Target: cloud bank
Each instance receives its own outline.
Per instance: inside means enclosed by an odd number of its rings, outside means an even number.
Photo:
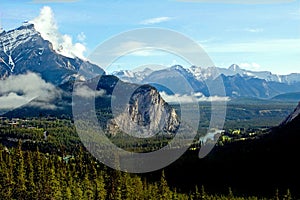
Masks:
[[[44,108],[48,106],[53,107],[46,102],[48,102],[59,95],[59,91],[56,90],[55,86],[49,83],[46,83],[39,75],[30,72],[26,74],[11,76],[4,80],[0,80],[0,109],[4,110],[8,110],[16,108],[28,103],[35,98],[39,97],[40,105],[36,105],[39,107],[43,107]]]
[[[100,90],[95,91],[88,87],[89,86],[83,85],[79,85],[77,86],[76,86],[74,91],[73,94],[74,95],[84,98],[90,98],[101,97],[105,95],[106,93],[106,91],[102,89]]]
[[[83,55],[86,50],[86,47],[81,43],[77,43],[73,44],[72,37],[68,35],[65,34],[63,35],[59,32],[58,27],[55,20],[53,12],[51,8],[47,6],[45,6],[40,10],[40,15],[31,21],[34,25],[36,30],[39,32],[44,39],[49,41],[52,43],[54,50],[58,53],[67,57],[72,57],[70,58],[78,57],[82,59],[85,59],[84,55]]]
[[[205,96],[201,93],[196,93],[193,95],[188,95],[186,94],[182,95],[178,94],[172,95],[168,95],[168,94],[164,92],[160,92],[160,94],[165,101],[171,103],[191,103],[195,101],[193,100],[200,102],[205,102],[222,101],[230,101],[230,98],[228,97],[226,97],[212,96],[208,97]]]

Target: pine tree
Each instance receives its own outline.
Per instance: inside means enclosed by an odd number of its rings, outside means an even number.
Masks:
[[[52,158],[48,159],[50,160],[50,172],[49,176],[50,186],[50,193],[52,198],[55,199],[60,199],[62,196],[61,186],[61,182],[60,178],[59,173],[56,173],[54,165],[55,165],[54,162],[57,161],[56,159],[52,157]]]
[[[5,161],[3,158],[3,151],[1,148],[0,153],[0,195],[1,197],[4,196],[4,192],[6,185],[6,180],[5,182],[6,174],[8,173]]]
[[[80,200],[83,198],[83,192],[79,183],[80,180],[79,179],[78,174],[74,165],[76,165],[75,163],[70,165],[69,164],[69,168],[70,174],[68,174],[68,183],[70,184],[71,192],[72,190],[72,195],[73,199]]]
[[[197,184],[195,187],[194,198],[197,199],[201,199],[201,195],[198,189],[198,188]]]
[[[292,196],[290,191],[291,190],[287,189],[287,193],[285,194],[283,199],[286,200],[292,200]]]
[[[100,173],[97,177],[95,181],[95,199],[104,200],[106,199],[106,195],[107,195],[105,187],[104,179],[102,173]]]
[[[3,172],[4,178],[1,193],[1,197],[4,199],[11,199],[12,197],[14,185],[13,178],[13,163],[10,155],[4,152],[5,158],[3,157],[4,161],[5,159],[6,164],[3,165],[5,170]]]
[[[35,190],[36,191],[35,195],[35,199],[45,199],[44,190],[45,184],[44,167],[46,158],[42,158],[42,156],[40,152],[38,146],[36,151],[33,155],[33,160],[34,176]]]
[[[65,165],[63,169],[60,170],[61,173],[65,175],[65,178],[62,180],[61,181],[63,182],[62,187],[62,193],[63,197],[61,198],[66,199],[73,199],[72,196],[72,181],[71,168],[66,165]],[[70,164],[69,166],[71,166]],[[61,176],[62,178],[62,175]]]
[[[153,185],[151,184],[148,185],[147,189],[149,192],[148,191],[149,195],[150,196],[145,197],[145,199],[154,200],[160,199],[160,195],[158,186],[155,182]]]
[[[18,146],[16,150],[15,160],[14,167],[14,173],[15,187],[13,193],[13,197],[16,199],[25,199],[26,186],[25,183],[25,177],[24,160],[23,153],[21,147],[21,141],[19,141]]]
[[[128,173],[124,173],[122,177],[121,183],[120,185],[123,199],[129,200],[127,199],[133,199],[134,197],[134,191],[135,193],[133,186],[131,178],[129,174]]]
[[[140,177],[136,176],[132,178],[133,190],[134,192],[133,193],[134,199],[144,199],[144,191],[143,184]]]
[[[2,192],[4,181],[3,183],[5,176],[6,172],[7,174],[6,169],[6,165],[4,160],[3,157],[2,153],[3,151],[4,150],[0,149],[0,193],[1,195],[1,190]]]
[[[111,174],[106,174],[106,175],[105,179],[110,181],[107,182],[107,194],[109,194],[108,199],[119,200],[123,199],[122,198],[122,187],[121,182],[122,184],[121,176],[121,172],[117,170],[113,170]]]
[[[208,198],[208,196],[203,185],[202,184],[201,191],[201,198],[200,199],[204,200]]]
[[[280,200],[279,195],[279,191],[280,190],[276,189],[276,194],[275,192],[274,200]]]
[[[26,171],[26,186],[27,190],[26,199],[35,199],[35,196],[34,196],[36,192],[35,189],[34,176],[34,172],[32,160],[32,157],[30,152],[26,152],[25,157],[26,163],[25,167]]]
[[[83,192],[83,198],[89,200],[93,199],[94,197],[93,188],[91,183],[88,177],[88,174],[86,173],[83,180],[82,190]]]
[[[62,195],[62,199],[66,200],[70,200],[73,199],[72,196],[72,192],[69,186],[67,186],[63,188]]]
[[[161,175],[159,193],[160,191],[160,199],[171,199],[172,195],[172,193],[167,183],[164,171],[162,171],[162,175]]]
[[[56,175],[53,161],[54,163],[54,159],[55,158],[51,157],[47,159],[44,171],[44,175],[46,175],[42,178],[47,181],[44,182],[44,189],[45,199],[59,199],[61,196],[61,192],[60,183],[58,179],[57,178],[57,173]]]
[[[174,200],[178,200],[179,199],[176,189],[176,187],[173,192],[172,199]]]
[[[231,187],[229,187],[229,191],[228,198],[233,199],[234,199],[234,195],[232,191]]]

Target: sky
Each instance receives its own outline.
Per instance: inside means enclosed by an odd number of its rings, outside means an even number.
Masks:
[[[237,64],[243,68],[256,71],[269,71],[279,74],[287,74],[300,71],[300,0],[267,0],[259,1],[251,0],[247,2],[243,0],[155,0],[148,1],[132,0],[112,0],[108,1],[90,0],[20,0],[16,1],[0,0],[0,26],[5,30],[17,28],[26,20],[33,21],[38,19],[47,20],[51,18],[51,23],[55,28],[56,34],[60,34],[56,42],[65,42],[65,46],[73,49],[66,53],[72,53],[88,59],[102,43],[121,33],[135,29],[147,28],[152,27],[167,29],[182,34],[199,44],[211,59],[215,66],[228,68],[231,64]],[[142,65],[155,64],[166,66],[170,66],[174,64],[181,64],[188,68],[190,66],[181,56],[160,50],[147,50],[142,49],[115,59],[111,66],[106,66],[107,71],[111,71],[123,69],[135,69]],[[45,17],[41,19],[41,10]]]

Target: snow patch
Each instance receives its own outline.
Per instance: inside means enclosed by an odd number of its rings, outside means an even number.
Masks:
[[[9,55],[9,64],[11,67],[11,72],[13,73],[15,66],[15,64],[13,60],[11,55]]]

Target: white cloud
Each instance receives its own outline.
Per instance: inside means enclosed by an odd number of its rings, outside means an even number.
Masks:
[[[205,102],[222,101],[230,101],[230,98],[228,97],[226,97],[212,96],[208,97],[205,96],[201,93],[196,93],[193,95],[189,95],[185,94],[183,95],[177,94],[173,95],[169,95],[164,92],[160,92],[160,94],[165,101],[171,103],[191,103],[195,101],[200,102]]]
[[[254,33],[259,33],[265,31],[261,28],[247,28],[245,29],[244,30],[244,31]]]
[[[74,93],[72,94],[79,96],[79,97],[88,98],[102,97],[103,96],[106,94],[106,91],[102,89],[98,91],[98,90],[96,91],[92,90],[92,89],[85,85],[77,85],[75,88]]]
[[[58,31],[58,27],[55,20],[53,12],[51,8],[47,6],[44,6],[41,10],[40,15],[31,21],[34,25],[36,30],[41,33],[41,36],[46,40],[50,41],[52,44],[55,51],[65,56],[70,57],[78,57],[84,59],[84,55],[82,54],[86,51],[86,47],[82,43],[77,43],[73,44],[72,39],[72,37],[68,35],[63,35]]]
[[[4,80],[0,80],[0,109],[13,109],[21,106],[28,103],[32,100],[38,97],[41,102],[44,102],[44,107],[47,101],[48,102],[55,97],[60,94],[53,85],[44,81],[38,74],[31,73],[24,74],[15,76],[11,76]]]
[[[141,21],[140,24],[145,25],[149,25],[156,24],[168,21],[169,21],[173,18],[167,17],[158,17],[156,18],[152,18]]]
[[[254,63],[242,63],[238,64],[241,68],[249,70],[260,70],[261,68],[262,67],[258,64],[253,62]]]

